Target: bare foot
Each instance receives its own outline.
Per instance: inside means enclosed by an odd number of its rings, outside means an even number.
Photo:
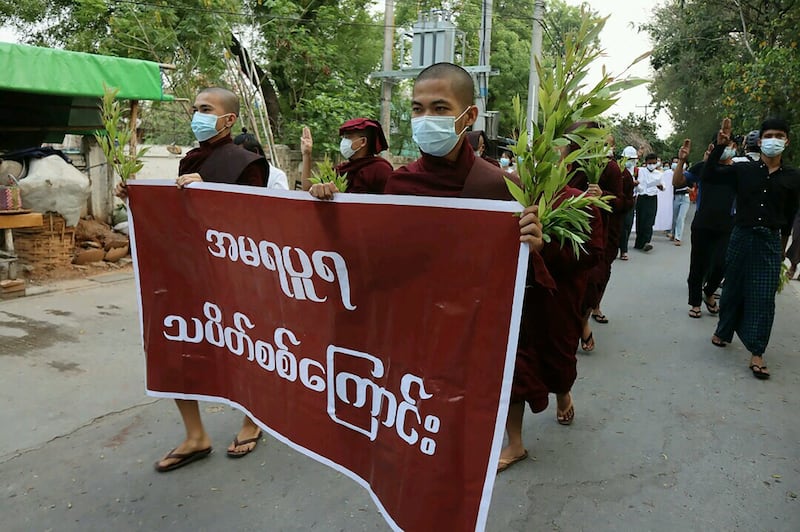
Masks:
[[[761,379],[769,379],[770,374],[767,367],[764,363],[762,356],[755,356],[754,354],[751,358],[749,369],[750,369],[755,377]]]
[[[166,468],[182,460],[179,458],[167,458],[168,454],[179,455],[189,455],[198,451],[204,450],[211,447],[211,440],[206,433],[201,439],[188,439],[183,441],[179,446],[174,449],[158,462],[157,466],[162,469]]]
[[[246,417],[242,427],[235,437],[235,441],[230,444],[227,449],[228,454],[242,456],[252,451],[256,446],[261,435],[261,429]]]
[[[570,392],[564,394],[556,394],[557,402],[557,420],[559,424],[566,425],[572,424],[575,414],[574,406]]]
[[[512,465],[528,458],[528,453],[526,449],[521,445],[510,445],[502,449],[497,468],[498,473],[503,471]]]

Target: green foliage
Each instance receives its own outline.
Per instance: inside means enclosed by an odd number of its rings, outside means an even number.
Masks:
[[[654,47],[651,61],[656,74],[651,90],[655,101],[669,110],[680,136],[694,139],[691,159],[699,160],[713,133],[717,131],[721,116],[732,116],[736,134],[744,134],[759,127],[761,121],[769,115],[781,115],[794,125],[800,125],[800,101],[795,94],[800,82],[800,54],[797,47],[797,28],[800,24],[800,13],[794,0],[736,0],[669,0],[654,10],[652,22],[642,27],[650,34]]]
[[[347,174],[338,175],[335,170],[331,161],[326,154],[323,161],[317,163],[317,170],[314,171],[309,179],[312,185],[326,183],[330,182],[334,183],[339,192],[346,192],[348,184],[347,178]]]
[[[338,149],[338,128],[345,120],[360,116],[377,120],[379,116],[380,83],[369,78],[369,74],[380,68],[383,41],[382,14],[373,16],[368,8],[373,4],[368,0],[308,0],[298,1],[276,0],[252,0],[246,3],[253,12],[260,37],[255,51],[269,69],[270,77],[277,93],[281,115],[274,134],[286,143],[295,144],[300,137],[301,123],[311,127],[317,139],[315,150],[331,153]]]
[[[611,119],[611,133],[615,136],[616,145],[619,150],[629,145],[633,146],[638,149],[643,148],[645,152],[652,152],[664,158],[671,157],[676,154],[684,137],[678,135],[666,142],[657,136],[655,123],[646,117],[630,113],[624,117],[613,115]]]
[[[585,13],[579,30],[565,37],[563,61],[557,63],[553,69],[546,69],[537,61],[537,68],[540,80],[539,91],[539,122],[533,125],[533,137],[528,139],[525,113],[519,96],[513,99],[516,126],[521,133],[513,151],[521,161],[517,166],[521,187],[507,180],[508,187],[514,197],[525,206],[538,205],[545,242],[555,238],[563,245],[569,243],[577,255],[589,237],[590,205],[610,211],[605,199],[586,196],[565,199],[560,195],[569,178],[569,168],[580,160],[588,161],[597,158],[598,144],[602,144],[606,133],[602,130],[579,127],[568,134],[566,130],[576,123],[594,121],[614,104],[623,90],[644,82],[640,80],[617,79],[606,73],[595,86],[587,88],[586,81],[590,66],[601,54],[595,42],[606,20],[597,21]],[[570,141],[578,143],[581,147],[564,156]]]
[[[100,107],[102,120],[105,130],[105,134],[99,133],[95,134],[95,138],[100,146],[108,162],[124,183],[132,176],[142,169],[144,163],[141,159],[147,151],[147,147],[141,149],[135,154],[125,152],[132,135],[131,131],[123,122],[120,102],[115,99],[120,89],[107,87],[104,83],[104,93]]]
[[[495,15],[493,25],[491,65],[499,71],[498,75],[491,77],[489,83],[489,109],[500,111],[500,121],[499,130],[501,136],[513,136],[515,117],[510,96],[516,94],[522,95],[523,106],[526,105],[530,68],[530,55],[534,0],[512,0],[495,3]],[[544,19],[547,30],[544,35],[542,50],[543,54],[542,63],[546,69],[550,69],[561,60],[564,54],[567,35],[577,30],[581,24],[581,8],[567,5],[563,0],[551,0],[546,3]],[[595,12],[586,10],[586,14],[596,22],[600,16]],[[599,44],[599,40],[596,36],[593,44]]]

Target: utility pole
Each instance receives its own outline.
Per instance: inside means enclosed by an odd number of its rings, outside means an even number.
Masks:
[[[492,20],[493,4],[492,0],[482,0],[482,7],[479,56],[478,65],[482,67],[489,67],[490,63]],[[475,130],[485,130],[486,125],[485,120],[488,103],[488,87],[489,71],[477,73],[478,94],[476,101],[478,109],[478,116],[473,128]]]
[[[531,142],[533,137],[533,124],[537,123],[538,115],[538,98],[539,78],[536,66],[536,60],[541,58],[542,52],[543,25],[544,7],[545,7],[544,0],[535,0],[534,7],[530,67],[528,95],[527,129],[529,142]]]
[[[387,72],[392,70],[392,60],[394,28],[394,15],[393,10],[395,0],[385,0],[384,27],[383,70]],[[387,141],[391,143],[391,108],[392,86],[393,80],[389,78],[384,78],[382,82],[381,117],[381,125],[385,133]]]
[[[641,106],[639,105],[634,106],[637,108],[643,108],[644,110],[644,119],[646,120],[650,118],[649,109],[654,106],[647,104]]]

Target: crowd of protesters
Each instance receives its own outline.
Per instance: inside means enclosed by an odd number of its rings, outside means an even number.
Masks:
[[[570,426],[576,414],[571,392],[577,376],[577,353],[594,351],[596,344],[592,323],[609,323],[601,308],[615,259],[629,260],[628,243],[635,226],[634,248],[644,257],[653,251],[653,232],[662,230],[675,247],[683,243],[692,198],[697,197],[691,225],[691,249],[688,269],[689,317],[702,317],[701,303],[720,320],[711,341],[723,348],[736,332],[752,356],[748,367],[758,379],[770,377],[764,358],[771,329],[781,262],[797,207],[800,175],[782,162],[782,151],[788,143],[789,127],[783,120],[771,119],[742,139],[734,137],[726,120],[699,163],[688,165],[691,142],[687,139],[675,157],[664,157],[629,145],[618,152],[613,136],[606,139],[607,159],[598,183],[591,183],[580,163],[570,167],[570,180],[559,193],[559,201],[584,194],[605,199],[610,207],[608,212],[592,207],[590,235],[578,254],[554,239],[545,243],[536,207],[525,209],[520,218],[520,240],[529,245],[531,255],[506,429],[508,438],[497,465],[498,473],[529,456],[522,439],[522,422],[527,404],[534,414],[546,410],[550,393],[556,397],[556,422]],[[501,150],[491,157],[489,140],[483,131],[468,131],[477,119],[472,76],[459,66],[440,62],[421,71],[413,86],[411,128],[421,156],[415,161],[396,169],[379,154],[389,147],[380,123],[370,118],[353,118],[339,128],[341,162],[333,171],[347,177],[347,192],[512,200],[505,179],[517,179],[513,151]],[[286,182],[265,159],[261,146],[246,132],[233,143],[230,131],[238,116],[238,98],[224,89],[206,89],[197,96],[192,128],[201,144],[181,162],[177,186],[203,180],[288,189]],[[158,471],[170,471],[209,455],[211,447],[196,402],[179,400],[177,404],[186,428],[186,439],[155,465]],[[334,183],[310,184],[312,132],[305,128],[301,140],[303,188],[319,199],[329,199],[339,192]],[[254,449],[262,433],[248,417],[228,449],[230,457],[242,457]],[[788,249],[791,276],[796,275],[800,244],[796,237]],[[576,123],[570,131],[599,128],[596,123]],[[563,157],[580,147],[573,143],[561,150]],[[800,220],[795,220],[795,237],[800,229]],[[721,300],[716,295],[724,281]]]

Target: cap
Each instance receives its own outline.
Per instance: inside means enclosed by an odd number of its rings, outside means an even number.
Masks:
[[[638,157],[638,153],[636,149],[632,146],[626,146],[623,150],[622,152],[622,156],[627,158],[630,159],[637,159]]]
[[[346,121],[339,129],[339,134],[340,136],[347,132],[358,131],[365,130],[369,128],[374,128],[375,130],[376,153],[389,149],[387,141],[380,123],[374,120],[363,118],[356,118]]]

